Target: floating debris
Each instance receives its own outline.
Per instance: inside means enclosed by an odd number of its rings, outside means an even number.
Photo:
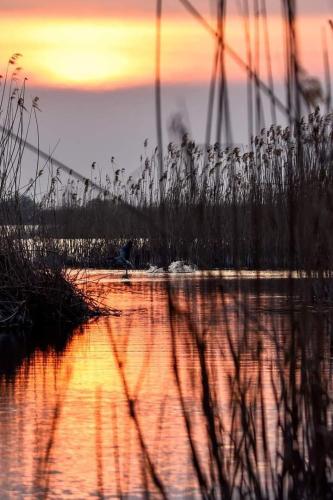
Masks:
[[[161,267],[151,265],[147,271],[147,273],[155,274],[159,273],[163,273],[164,271],[165,270]]]
[[[198,267],[192,264],[187,264],[183,261],[174,261],[169,265],[168,269],[169,273],[192,273],[197,271]]]

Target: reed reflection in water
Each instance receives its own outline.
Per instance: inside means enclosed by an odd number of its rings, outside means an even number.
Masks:
[[[290,498],[330,498],[333,432],[332,434],[331,313],[328,307],[318,310],[309,303],[307,280],[294,280],[292,300],[290,296],[290,281],[282,274],[263,274],[259,280],[254,273],[195,274],[170,278],[134,273],[129,284],[122,282],[119,274],[94,272],[99,287],[103,287],[109,304],[123,312],[119,317],[102,318],[74,334],[60,350],[39,349],[1,376],[0,425],[0,490],[3,498],[96,498],[119,497],[140,498],[148,496],[175,498],[215,497]]]

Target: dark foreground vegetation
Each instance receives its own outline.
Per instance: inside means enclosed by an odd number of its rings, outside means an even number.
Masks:
[[[216,35],[216,55],[212,86],[218,92],[216,145],[211,146],[212,106],[209,110],[206,143],[203,148],[197,146],[185,134],[181,144],[169,144],[167,156],[163,157],[161,133],[155,154],[143,158],[139,177],[126,179],[124,171],[117,169],[98,188],[88,178],[80,191],[70,177],[65,193],[60,191],[56,173],[51,175],[48,193],[42,200],[37,199],[35,187],[40,170],[24,192],[18,188],[24,139],[19,125],[15,138],[4,131],[1,143],[7,152],[2,155],[4,186],[0,199],[19,208],[2,218],[6,228],[2,235],[4,252],[0,260],[4,286],[0,311],[3,323],[38,321],[39,307],[44,308],[43,320],[76,323],[94,310],[61,269],[63,265],[103,266],[109,263],[117,245],[129,238],[135,241],[134,262],[137,267],[150,264],[163,265],[177,259],[189,260],[203,268],[285,269],[288,277],[280,282],[265,283],[258,272],[250,284],[237,275],[231,284],[221,274],[216,281],[208,280],[190,290],[183,283],[180,295],[167,279],[165,285],[170,365],[186,440],[191,479],[195,494],[205,499],[328,499],[333,497],[332,357],[333,181],[333,126],[330,101],[331,83],[327,72],[326,98],[321,98],[317,87],[310,90],[301,79],[302,69],[298,56],[296,29],[296,3],[292,0],[283,0],[281,4],[285,25],[286,69],[286,104],[275,98],[273,80],[264,87],[259,74],[259,62],[249,56],[244,65],[248,80],[250,133],[255,127],[256,135],[245,150],[221,147],[223,133],[230,144],[228,95],[224,61],[227,51],[223,38],[226,1],[217,2],[219,31]],[[134,456],[141,464],[143,496],[172,497],[155,441],[150,447],[151,428],[146,435],[139,400],[141,384],[150,361],[148,346],[141,379],[134,384],[127,369],[127,334],[124,343],[108,323],[108,332],[128,411],[128,425],[124,439],[129,439],[129,425],[133,427],[137,447]],[[19,124],[23,118],[24,89],[11,102],[10,122],[4,125],[11,130],[13,114]],[[262,89],[272,108],[272,127],[264,128],[262,117]],[[97,455],[98,498],[104,498],[102,460]],[[29,218],[23,219],[19,205],[23,195],[31,198]],[[169,402],[166,398],[161,404],[155,437],[163,431],[163,417]],[[48,497],[47,467],[41,476],[42,499]],[[126,486],[122,492],[121,470],[116,470],[118,497],[127,496]],[[278,127],[275,119],[277,103],[288,126]],[[54,440],[52,435],[45,452],[45,464],[49,460]],[[239,3],[243,6],[245,25],[249,22],[247,1]],[[157,129],[161,128],[160,104],[157,97]],[[190,363],[184,365],[183,352],[188,350]],[[58,402],[53,420],[60,420]],[[157,2],[159,25],[162,2]],[[37,104],[33,101],[31,115],[35,116]],[[157,71],[156,86],[158,95],[160,76]],[[266,40],[268,74],[270,56]],[[319,100],[325,109],[321,113],[317,105]],[[206,315],[209,319],[203,324],[198,320]],[[176,447],[172,459],[178,459]]]
[[[19,330],[30,328],[38,329],[49,327],[55,329],[63,329],[76,326],[99,311],[96,303],[77,287],[74,276],[72,276],[60,266],[51,266],[42,259],[32,260],[30,253],[18,239],[13,240],[12,234],[7,246],[1,248],[0,261],[0,277],[1,281],[0,298],[0,328],[8,330],[14,327]]]
[[[166,354],[173,377],[169,383],[167,395],[162,394],[160,407],[156,413],[155,430],[162,444],[164,439],[173,443],[172,464],[179,460],[176,438],[169,433],[169,419],[174,418],[174,412],[168,412],[168,403],[175,398],[180,409],[180,427],[186,435],[186,448],[188,455],[188,476],[196,494],[202,499],[330,499],[333,494],[332,366],[333,338],[332,308],[326,307],[323,301],[315,307],[305,301],[309,289],[307,280],[266,279],[250,280],[242,278],[223,280],[223,275],[212,279],[170,285],[167,290],[169,302],[169,323]],[[168,480],[168,461],[161,448],[151,439],[152,429],[147,429],[141,405],[145,406],[145,396],[129,376],[130,352],[110,324],[109,330],[110,340],[128,403],[128,428],[133,428],[139,456],[143,461],[142,490],[153,492],[160,498],[176,498],[177,486]],[[120,491],[125,497],[128,492],[125,479],[120,475]],[[123,447],[135,445],[120,436]],[[143,369],[143,376],[148,373],[151,365],[147,362]],[[179,468],[180,478],[185,470]]]
[[[25,80],[21,87],[17,86],[16,72],[11,73],[9,69],[15,64],[20,55],[15,53],[9,61],[5,78],[0,89],[0,108],[2,119],[0,125],[0,163],[1,169],[0,196],[0,330],[6,333],[15,329],[21,332],[28,329],[38,330],[47,327],[58,329],[76,326],[91,316],[100,312],[96,302],[75,284],[75,278],[65,271],[61,263],[49,260],[48,255],[53,253],[52,244],[45,238],[41,240],[37,252],[33,243],[29,238],[31,234],[24,222],[28,222],[34,226],[38,211],[36,190],[38,181],[45,166],[40,166],[37,158],[35,175],[25,186],[22,181],[23,158],[30,122],[37,119],[38,98],[34,98],[28,112],[25,100]]]

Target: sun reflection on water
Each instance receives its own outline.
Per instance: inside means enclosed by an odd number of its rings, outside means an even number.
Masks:
[[[200,360],[195,342],[205,337],[207,367],[213,381],[226,428],[232,427],[230,381],[234,368],[230,343],[243,334],[245,308],[256,309],[256,318],[261,307],[266,306],[270,296],[279,297],[274,287],[259,300],[251,293],[239,296],[236,280],[228,280],[234,289],[221,294],[219,276],[208,278],[201,275],[171,279],[134,274],[130,285],[122,282],[119,276],[108,273],[103,278],[103,286],[107,288],[107,299],[110,305],[122,311],[121,316],[104,318],[91,322],[71,338],[62,352],[38,351],[22,363],[13,379],[1,378],[0,423],[0,489],[11,497],[29,497],[48,490],[48,498],[82,498],[126,494],[131,497],[140,496],[145,490],[156,491],[156,486],[144,471],[148,463],[142,458],[143,442],[173,498],[194,497],[197,485],[193,471],[182,405],[191,419],[192,430],[202,464],[208,463],[207,428],[203,416]],[[271,337],[273,330],[280,336],[286,335],[290,325],[287,317],[277,309],[274,317],[262,314],[263,385],[271,445],[274,449],[276,414],[271,385],[271,370],[274,353]],[[255,361],[258,345],[253,343],[253,348],[244,350],[241,359],[246,369],[243,376],[255,382],[258,369]],[[247,335],[256,337],[259,322],[248,314]],[[177,318],[170,317],[168,294],[180,306]],[[175,378],[175,351],[177,355],[183,402]],[[248,399],[255,398],[257,387],[254,382],[249,386]],[[131,404],[135,405],[135,419],[130,417]],[[199,336],[187,334],[196,328]],[[228,315],[228,322],[223,322],[223,313]],[[276,284],[283,278],[275,276]]]

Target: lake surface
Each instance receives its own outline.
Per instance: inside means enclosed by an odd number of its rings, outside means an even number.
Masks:
[[[277,398],[285,376],[297,393],[299,387],[298,372],[302,363],[302,350],[297,347],[294,360],[295,381],[291,382],[292,371],[284,354],[290,351],[291,314],[286,301],[287,279],[283,273],[264,273],[259,280],[255,273],[243,273],[241,277],[231,273],[198,273],[170,276],[133,273],[129,282],[122,280],[120,272],[90,272],[95,289],[102,292],[105,302],[121,314],[95,320],[76,330],[69,340],[56,349],[46,347],[32,352],[11,369],[3,370],[0,380],[0,499],[25,498],[140,498],[144,497],[197,498],[202,487],[213,491],[221,470],[230,484],[244,481],[235,466],[235,446],[238,441],[238,457],[250,457],[254,473],[260,478],[260,484],[273,492],[273,471],[282,467],[277,448],[285,452],[285,428],[278,422],[290,397]],[[320,371],[326,384],[330,384],[331,356],[326,332],[309,351],[320,357]],[[297,433],[303,429],[303,414],[301,410]],[[201,487],[195,458],[203,475]],[[301,314],[297,310],[292,312],[292,320]],[[255,446],[250,438],[256,428]]]

